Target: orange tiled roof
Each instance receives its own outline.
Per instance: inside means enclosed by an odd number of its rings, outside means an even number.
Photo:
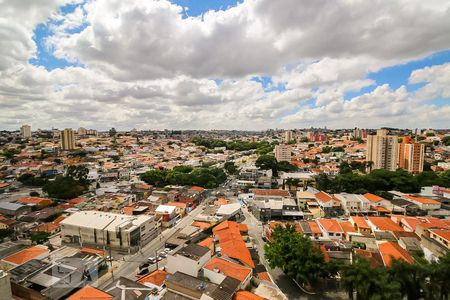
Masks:
[[[108,300],[113,299],[113,296],[107,293],[95,288],[88,285],[78,291],[74,294],[67,298],[67,300]]]
[[[46,253],[49,253],[49,250],[42,247],[34,246],[33,247],[27,248],[13,254],[2,259],[5,261],[10,262],[14,264],[19,265],[23,264],[37,257],[41,256]]]
[[[331,232],[343,232],[343,231],[338,222],[334,219],[319,219],[318,221],[320,224],[326,231]]]
[[[210,238],[212,237],[208,238],[207,238],[197,243],[197,245],[205,247],[210,248],[210,247],[214,242],[214,238]]]
[[[68,201],[68,203],[72,204],[76,204],[88,201],[88,199],[80,197],[76,197],[78,198],[74,198]]]
[[[204,191],[204,188],[196,186],[194,186],[189,189],[191,190],[200,192]]]
[[[437,235],[446,240],[450,241],[450,230],[432,230],[430,231]]]
[[[60,216],[56,218],[52,223],[59,226],[60,222],[64,220],[65,218],[64,216]]]
[[[255,263],[252,261],[250,253],[245,244],[241,235],[238,223],[231,221],[225,221],[218,225],[213,229],[213,234],[219,238],[219,243],[221,250],[222,254],[228,255],[230,257],[238,260],[244,263],[253,268]]]
[[[385,243],[380,243],[378,246],[380,253],[382,256],[385,266],[389,267],[392,265],[392,261],[394,260],[398,260],[400,259],[406,262],[411,264],[414,260],[412,256],[404,249],[397,244],[399,243],[393,242],[383,242]]]
[[[315,234],[322,234],[322,232],[320,228],[316,222],[314,221],[308,221],[308,223],[312,233]]]
[[[242,233],[247,233],[248,231],[248,226],[245,224],[240,223],[239,225],[238,223],[239,227],[239,231]]]
[[[320,192],[316,194],[315,195],[316,198],[321,201],[321,202],[326,203],[332,200],[332,197],[328,194],[324,192],[320,191],[322,192]]]
[[[227,204],[228,202],[228,200],[224,198],[221,198],[219,199],[215,201],[214,200],[214,205],[218,206]]]
[[[278,196],[287,197],[289,196],[289,192],[284,190],[272,189],[252,189],[251,191],[255,194],[253,195],[262,196]]]
[[[418,202],[424,204],[439,204],[441,203],[435,200],[423,198],[415,197],[407,195],[403,195],[403,197],[407,198],[416,202]]]
[[[202,230],[204,230],[212,226],[211,225],[211,224],[206,222],[196,221],[195,221],[190,225],[198,227]]]
[[[240,290],[234,295],[233,300],[263,300],[265,299],[261,297],[248,291]]]
[[[340,222],[339,224],[344,232],[348,233],[349,232],[356,232],[356,231],[352,224],[348,221],[342,221],[344,222]]]
[[[9,186],[11,184],[5,183],[0,183],[0,188],[4,188]]]
[[[56,230],[59,226],[55,224],[51,223],[42,223],[44,224],[39,224],[39,225],[31,229],[31,231],[36,232],[45,232],[50,233]]]
[[[153,284],[157,286],[162,286],[167,277],[167,275],[169,275],[171,274],[167,272],[162,270],[156,270],[150,274],[143,277],[138,280],[137,282],[143,284],[148,283],[146,282]]]
[[[404,229],[394,222],[389,218],[383,217],[368,217],[368,220],[380,230],[383,231],[391,231],[395,232],[396,231],[404,231]]]
[[[272,282],[272,281],[268,273],[269,272],[259,272],[261,273],[257,273],[256,276],[258,279],[263,280],[270,282]]]
[[[363,196],[368,200],[372,202],[377,203],[383,200],[385,200],[385,199],[376,195],[369,193],[365,193]]]
[[[359,228],[369,229],[370,227],[367,223],[364,217],[358,216],[351,216],[351,218],[357,226]]]
[[[241,283],[245,281],[252,272],[251,269],[229,261],[219,258],[215,257],[205,264],[204,268],[213,271],[217,270],[225,275],[236,279],[240,281]]]
[[[24,204],[38,204],[42,202],[51,202],[51,200],[46,198],[36,197],[21,197],[17,202]]]
[[[87,248],[81,248],[80,251],[81,252],[87,253],[101,255],[99,256],[104,256],[105,254],[106,253],[102,250]]]
[[[133,215],[134,208],[131,206],[126,206],[124,207],[123,208],[123,213],[126,215]]]
[[[178,208],[186,208],[187,206],[187,204],[186,203],[178,202],[169,202],[165,205],[180,207]]]

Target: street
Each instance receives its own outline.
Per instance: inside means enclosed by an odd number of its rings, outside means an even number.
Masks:
[[[147,262],[148,257],[152,256],[156,257],[158,253],[164,249],[165,241],[171,237],[177,230],[185,227],[191,224],[196,216],[203,211],[204,205],[201,204],[182,219],[173,227],[162,232],[159,237],[156,238],[146,245],[140,251],[133,255],[124,256],[124,260],[121,264],[118,270],[113,271],[112,276],[106,280],[101,280],[101,282],[93,285],[103,289],[115,279],[122,276],[134,280],[138,266],[142,263]],[[156,270],[156,263],[149,268],[150,272]],[[165,261],[165,258],[158,263],[158,266],[163,265]]]

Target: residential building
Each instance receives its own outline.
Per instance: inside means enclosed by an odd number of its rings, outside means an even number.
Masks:
[[[27,125],[22,125],[20,129],[20,131],[22,138],[31,138],[31,126]]]
[[[402,260],[407,263],[412,264],[414,261],[413,257],[404,249],[396,242],[384,241],[378,244],[379,251],[382,257],[384,265],[387,267],[391,267],[393,259],[394,260]]]
[[[425,151],[425,144],[420,143],[416,143],[410,136],[404,136],[402,139],[402,143],[399,144],[399,162],[398,167],[406,170],[411,173],[415,174],[420,173],[423,171]]]
[[[160,230],[156,225],[155,217],[146,215],[140,215],[134,216],[103,212],[95,211],[82,211],[73,214],[65,219],[60,223],[61,229],[61,238],[64,243],[84,245],[91,245],[99,247],[121,250],[125,250],[129,252],[134,252],[138,250],[143,246],[156,237]]]
[[[228,276],[240,281],[240,285],[239,288],[243,289],[249,284],[252,277],[252,269],[224,259],[215,257],[205,264],[203,268],[203,272],[204,276],[208,278],[213,283],[219,284]]]
[[[450,230],[448,229],[443,230],[437,229],[433,229],[435,230],[430,230],[430,237],[438,242],[445,247],[450,250]]]
[[[341,227],[338,221],[334,219],[318,219],[317,222],[323,233],[323,237],[325,238],[332,239],[342,239],[343,234],[344,232]]]
[[[2,270],[0,270],[0,294],[2,298],[3,299],[8,300],[13,299],[12,296],[11,286],[10,279],[10,274]]]
[[[82,136],[86,135],[87,131],[85,128],[81,127],[79,129],[78,127],[77,134],[78,135]]]
[[[364,129],[355,128],[352,133],[352,137],[356,139],[363,139],[367,138],[367,131]]]
[[[89,285],[87,285],[73,294],[66,299],[69,300],[82,300],[91,299],[112,300],[113,296],[107,293],[93,287]]]
[[[402,195],[401,198],[416,205],[422,210],[437,210],[441,208],[441,203],[438,201],[431,199],[424,198],[420,197],[416,197],[408,195]]]
[[[290,130],[286,130],[284,133],[284,139],[285,143],[288,143],[294,140],[293,132]]]
[[[386,129],[379,129],[376,135],[369,135],[367,138],[367,144],[366,161],[374,163],[373,164],[370,169],[384,169],[392,171],[396,170],[398,166],[398,137],[389,135]]]
[[[41,245],[37,245],[21,250],[3,258],[0,262],[0,267],[3,269],[10,269],[23,264],[31,260],[36,259],[42,259],[48,256],[50,252],[47,247]]]
[[[167,256],[167,263],[166,268],[167,272],[174,274],[179,271],[192,276],[197,277],[199,272],[202,268],[211,258],[211,253],[209,248],[201,246],[194,244],[190,244]]]
[[[275,158],[280,162],[281,161],[291,162],[291,148],[289,145],[283,144],[279,144],[281,145],[276,145],[274,150],[275,154]]]
[[[61,136],[60,139],[61,145],[60,145],[62,150],[71,150],[75,149],[75,136],[73,130],[70,128],[66,128],[61,132]]]

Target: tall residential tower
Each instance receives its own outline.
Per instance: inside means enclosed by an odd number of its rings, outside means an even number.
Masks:
[[[75,138],[73,130],[71,128],[67,128],[62,131],[61,132],[61,148],[64,150],[71,150],[75,149]]]
[[[392,171],[396,170],[398,166],[398,152],[399,154],[398,145],[398,137],[389,135],[386,129],[377,130],[377,135],[369,135],[367,138],[367,145],[366,162],[373,162],[371,169],[384,169]]]

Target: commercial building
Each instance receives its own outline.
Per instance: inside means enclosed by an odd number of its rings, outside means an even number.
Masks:
[[[417,174],[423,171],[425,151],[425,145],[420,143],[415,143],[413,139],[408,136],[402,137],[402,143],[399,144],[399,162],[398,167],[406,170],[411,173]]]
[[[140,215],[134,216],[103,212],[93,211],[77,212],[63,220],[61,223],[61,238],[64,243],[75,244],[79,244],[81,247],[86,246],[93,246],[102,247],[106,249],[122,250],[130,252],[136,252],[143,246],[156,237],[160,230],[154,217],[146,215]]]
[[[75,138],[73,130],[70,128],[65,128],[61,133],[61,149],[66,150],[71,150],[75,149]]]
[[[24,138],[30,138],[31,136],[31,126],[27,125],[22,125],[20,129],[21,136]]]
[[[276,145],[274,150],[275,152],[275,156],[278,162],[279,161],[284,161],[291,162],[291,147],[288,145],[280,144],[282,145]]]
[[[396,170],[398,166],[398,137],[389,135],[386,129],[379,129],[376,135],[369,135],[367,138],[367,146],[366,161],[374,163],[373,164],[370,169],[384,169],[392,171]]]

